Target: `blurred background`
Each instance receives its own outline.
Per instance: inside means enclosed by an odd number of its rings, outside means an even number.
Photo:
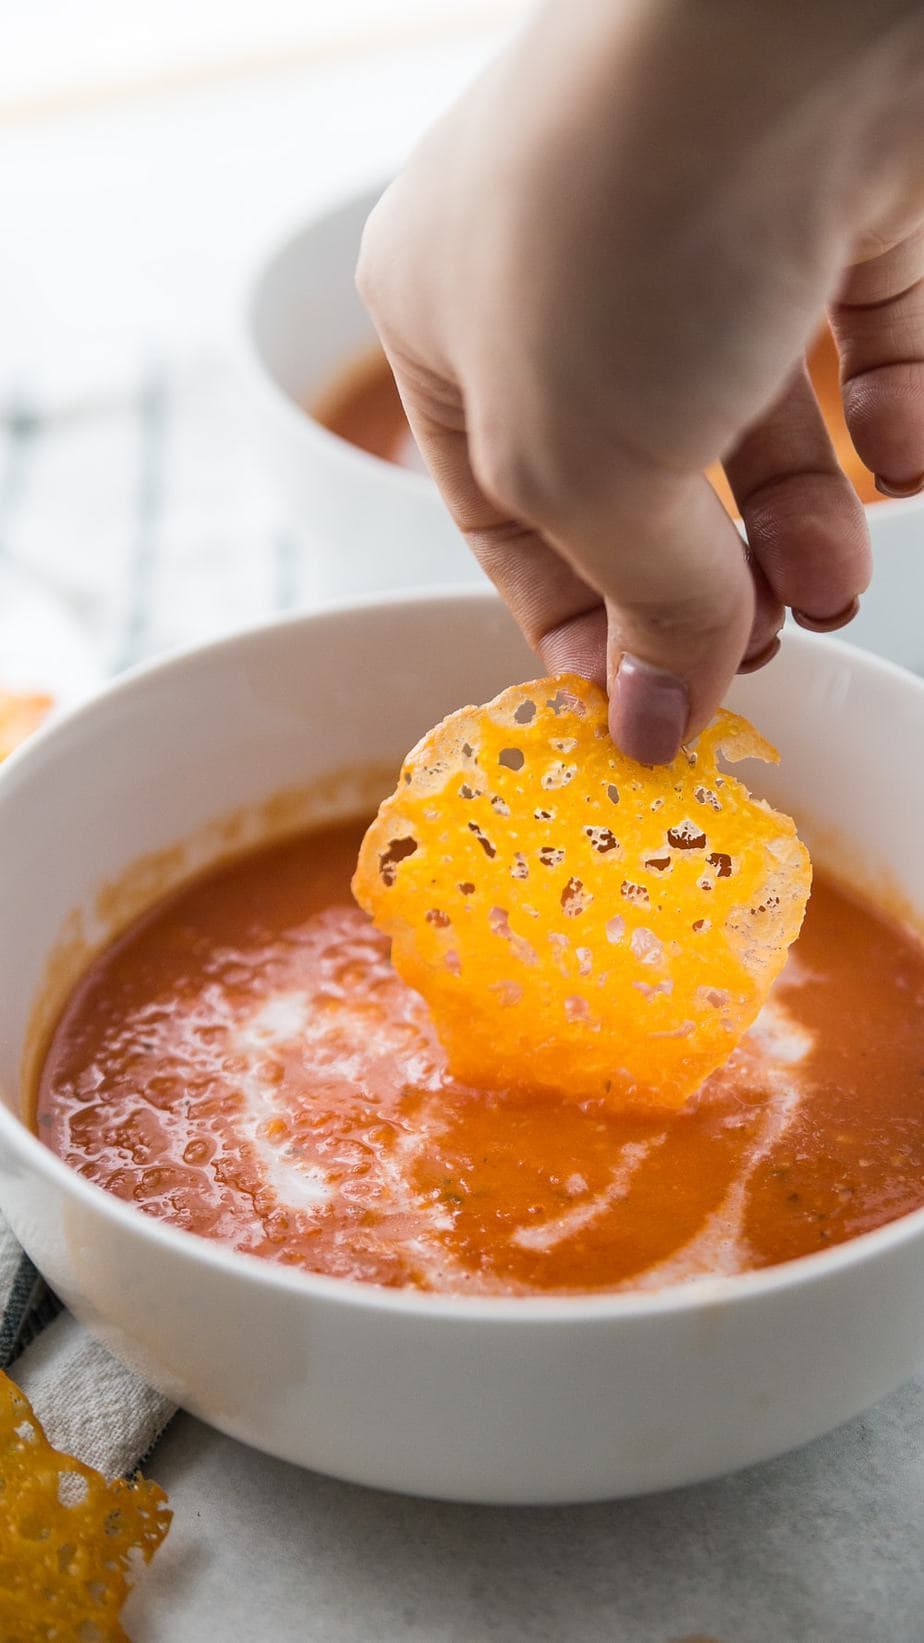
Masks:
[[[46,684],[66,696],[83,689],[92,676],[303,600],[300,553],[255,448],[249,405],[235,368],[244,293],[253,273],[276,244],[329,202],[393,171],[420,131],[484,62],[526,11],[524,0],[133,0],[0,0],[0,494],[0,684]]]

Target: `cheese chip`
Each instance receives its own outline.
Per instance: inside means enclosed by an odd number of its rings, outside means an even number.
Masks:
[[[618,1106],[640,1103],[677,1108],[729,1054],[758,1013],[800,927],[810,886],[810,862],[792,821],[754,798],[716,762],[752,756],[776,762],[779,756],[745,720],[725,711],[667,767],[647,768],[620,754],[608,734],[606,695],[597,687],[569,674],[508,689],[487,706],[455,712],[421,740],[403,765],[397,792],[383,803],[363,842],[353,886],[357,901],[392,939],[392,963],[403,979],[424,996],[456,1077],[479,1087],[544,1089]]]
[[[49,1643],[53,1640],[79,1639],[86,1643],[116,1643],[127,1638],[117,1618],[130,1589],[130,1556],[137,1550],[148,1563],[165,1536],[171,1519],[164,1492],[154,1483],[140,1479],[108,1482],[97,1471],[51,1448],[24,1394],[0,1371],[0,1643]]]

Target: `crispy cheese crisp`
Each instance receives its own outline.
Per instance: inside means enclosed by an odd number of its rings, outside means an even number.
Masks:
[[[116,1643],[127,1638],[117,1618],[131,1586],[130,1561],[135,1552],[148,1563],[165,1536],[171,1519],[164,1492],[155,1483],[141,1479],[107,1482],[99,1472],[52,1448],[23,1393],[0,1371],[0,1643],[48,1643],[80,1638],[81,1643]]]
[[[667,767],[646,768],[620,754],[608,734],[606,697],[599,688],[569,674],[513,687],[482,708],[465,708],[444,720],[407,756],[396,793],[383,803],[363,842],[352,888],[358,902],[392,939],[393,966],[426,1000],[455,1077],[486,1088],[542,1088],[611,1104],[678,1107],[729,1054],[757,1015],[801,925],[812,876],[808,855],[791,820],[752,796],[717,763],[752,757],[778,762],[778,753],[743,719],[725,711]]]
[[[53,704],[50,696],[39,694],[22,694],[0,689],[0,762],[4,759],[42,723]]]

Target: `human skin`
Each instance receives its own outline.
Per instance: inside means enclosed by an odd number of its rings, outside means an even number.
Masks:
[[[458,524],[549,671],[573,670],[609,688],[611,733],[625,751],[649,764],[666,761],[712,717],[735,672],[771,660],[787,606],[803,626],[830,629],[849,621],[872,571],[864,511],[839,469],[804,367],[804,352],[827,311],[840,351],[844,408],[854,445],[886,494],[910,495],[924,483],[924,6],[902,0],[557,0],[538,9],[520,35],[427,135],[368,219],[357,278],[392,366],[416,440]],[[745,523],[745,546],[702,473],[721,459]]]

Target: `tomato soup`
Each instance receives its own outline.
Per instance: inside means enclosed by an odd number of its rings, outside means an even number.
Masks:
[[[924,1204],[924,951],[914,938],[823,876],[817,876],[802,934],[759,1020],[726,1065],[680,1113],[615,1113],[526,1091],[486,1094],[451,1079],[422,1002],[392,971],[386,943],[352,901],[348,887],[364,826],[359,822],[319,829],[222,865],[154,908],[91,964],[58,1021],[40,1074],[38,1133],[73,1169],[151,1215],[236,1248],[310,1271],[389,1286],[506,1295],[652,1288],[709,1273],[736,1273],[823,1250]]]
[[[347,366],[311,409],[311,414],[329,430],[368,453],[398,465],[422,471],[424,465],[414,442],[388,362],[381,350],[375,349]],[[874,477],[855,453],[843,414],[837,353],[831,334],[825,329],[808,356],[810,375],[839,462],[864,504],[884,500],[875,488]],[[721,467],[710,468],[709,477],[730,514],[737,515],[737,508]]]

